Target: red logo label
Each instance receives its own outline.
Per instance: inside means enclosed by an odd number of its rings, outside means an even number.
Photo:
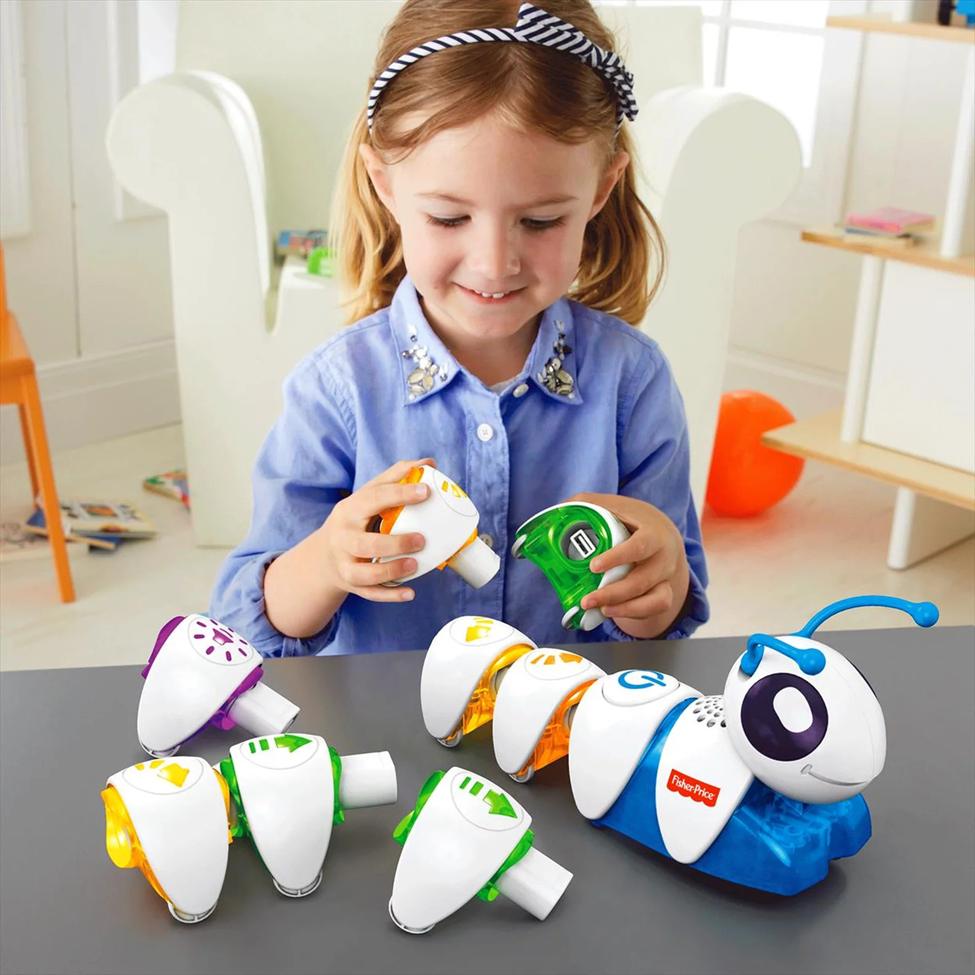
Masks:
[[[718,787],[692,777],[672,768],[667,785],[668,790],[676,792],[695,801],[700,802],[709,807],[714,807],[720,791]]]

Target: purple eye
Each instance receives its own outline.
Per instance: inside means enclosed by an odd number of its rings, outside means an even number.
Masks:
[[[821,695],[809,681],[795,675],[776,672],[757,681],[749,690],[741,703],[741,723],[745,736],[755,750],[772,760],[786,762],[798,760],[811,753],[824,739],[828,724],[828,711]],[[801,695],[807,705],[810,719],[807,727],[795,730],[786,727],[775,705],[777,696],[788,689],[793,689]]]

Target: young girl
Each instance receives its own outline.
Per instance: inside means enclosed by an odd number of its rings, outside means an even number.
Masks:
[[[635,166],[627,124],[636,114],[631,77],[612,48],[612,39],[586,0],[547,0],[545,9],[508,0],[407,0],[383,37],[369,97],[353,130],[345,161],[337,241],[340,274],[351,287],[352,326],[311,353],[284,383],[284,409],[256,461],[252,529],[219,574],[209,613],[243,633],[265,656],[424,649],[445,621],[467,613],[503,619],[542,644],[687,635],[708,618],[705,560],[689,484],[687,429],[680,395],[658,346],[636,328],[660,280],[663,249],[657,225],[635,191]],[[508,555],[516,528],[538,511],[572,497],[599,504],[615,512],[631,531],[631,538],[592,562],[593,572],[632,562],[629,576],[586,597],[582,608],[600,607],[609,620],[592,632],[565,632],[558,598],[536,566]],[[367,530],[379,511],[423,500],[425,486],[398,483],[418,463],[435,464],[464,488],[480,512],[479,536],[501,556],[501,570],[476,591],[454,573],[435,571],[399,588],[382,585],[412,572],[423,535],[386,536]],[[648,287],[650,260],[659,266]]]

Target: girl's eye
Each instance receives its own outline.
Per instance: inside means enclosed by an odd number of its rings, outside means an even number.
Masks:
[[[562,216],[551,220],[539,220],[526,217],[523,221],[524,228],[533,232],[540,232],[560,225],[564,222]],[[438,227],[452,228],[459,226],[469,218],[465,217],[444,218],[427,215],[427,222]]]
[[[438,218],[428,214],[427,219],[428,223],[438,226],[445,227],[455,227],[461,224],[467,217],[443,218]]]
[[[537,232],[547,230],[561,225],[564,221],[562,217],[558,217],[551,220],[539,220],[527,218],[523,221],[526,229]]]

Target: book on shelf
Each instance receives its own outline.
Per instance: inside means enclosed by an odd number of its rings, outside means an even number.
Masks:
[[[863,244],[873,241],[882,241],[886,247],[901,247],[906,248],[914,246],[919,239],[911,234],[892,235],[886,234],[875,234],[855,228],[847,227],[842,230],[842,241]]]
[[[190,508],[190,498],[187,474],[185,470],[177,469],[145,478],[142,483],[144,489],[178,500],[188,509]]]
[[[845,223],[847,232],[855,230],[868,233],[898,237],[908,234],[915,234],[933,231],[935,224],[935,217],[931,214],[887,206],[864,212],[853,212],[847,215]]]
[[[52,555],[50,546],[46,536],[29,530],[24,524],[17,522],[2,522],[0,526],[0,562],[28,560],[40,558],[51,559]],[[73,557],[88,551],[87,544],[73,544],[66,547],[69,555]]]

